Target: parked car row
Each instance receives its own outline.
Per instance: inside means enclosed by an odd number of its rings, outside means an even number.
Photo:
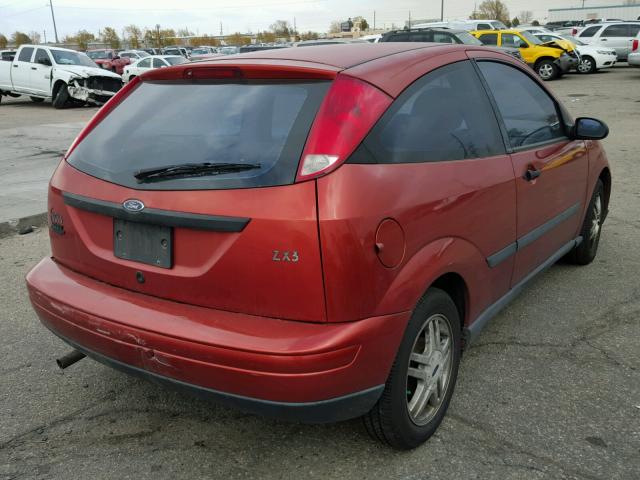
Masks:
[[[640,39],[640,21],[631,21],[625,22],[619,21],[617,22],[610,22],[600,23],[573,30],[572,35],[585,44],[602,46],[612,48],[616,51],[618,61],[627,61],[628,54],[632,51],[634,41]]]

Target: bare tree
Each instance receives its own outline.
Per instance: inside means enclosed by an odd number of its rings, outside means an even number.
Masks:
[[[12,43],[17,47],[23,44],[27,44],[31,43],[31,38],[26,34],[22,32],[16,31],[11,36],[11,43]]]
[[[1,34],[0,35],[0,49],[3,49],[7,47],[8,41],[7,37],[5,35]]]
[[[112,49],[116,49],[120,48],[120,39],[115,29],[111,27],[105,27],[102,32],[102,42],[109,44]]]
[[[140,43],[143,35],[141,29],[137,26],[132,24],[132,25],[127,26],[123,29],[127,35],[129,40],[130,48],[135,49],[140,48]]]
[[[277,20],[270,26],[270,30],[278,37],[288,37],[294,32],[288,21],[284,20]]]
[[[498,20],[506,24],[510,23],[509,13],[508,9],[504,3],[500,0],[484,0],[480,5],[478,11],[478,17],[485,19],[493,19]]]
[[[531,11],[521,11],[518,15],[517,17],[519,20],[521,24],[528,24],[532,21],[533,17],[533,12]]]

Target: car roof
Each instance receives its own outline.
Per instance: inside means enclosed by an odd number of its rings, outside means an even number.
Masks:
[[[364,42],[358,43],[319,45],[314,48],[286,48],[244,53],[240,56],[232,56],[215,61],[232,61],[240,58],[249,60],[253,59],[276,60],[288,60],[298,62],[306,62],[331,66],[341,70],[346,69],[381,58],[412,50],[437,48],[439,44],[418,43],[414,42],[396,42],[376,43]]]
[[[455,61],[468,60],[467,51],[492,51],[492,55],[499,55],[502,60],[515,63],[520,62],[510,55],[482,46],[473,45],[412,42],[395,42],[373,43],[365,43],[319,46],[312,48],[291,48],[261,51],[205,59],[180,65],[166,70],[175,74],[181,71],[209,66],[256,66],[299,69],[321,70],[334,75],[341,73],[361,79],[376,86],[394,98],[411,83],[432,69]]]

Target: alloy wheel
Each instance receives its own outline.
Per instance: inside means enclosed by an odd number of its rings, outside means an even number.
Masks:
[[[434,418],[442,403],[451,377],[453,352],[452,344],[453,338],[450,324],[447,318],[441,314],[436,314],[428,318],[424,323],[413,344],[408,365],[406,394],[407,398],[407,407],[410,418],[414,424],[421,426],[426,424]]]
[[[538,71],[540,76],[545,80],[551,79],[553,77],[554,71],[553,67],[549,64],[544,64],[539,67]]]
[[[582,59],[578,66],[578,69],[580,73],[587,73],[591,72],[592,68],[592,63],[590,59],[586,58]]]

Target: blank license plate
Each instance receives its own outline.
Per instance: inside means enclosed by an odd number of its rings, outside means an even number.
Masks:
[[[114,218],[114,255],[119,258],[139,262],[164,268],[172,268],[172,228],[170,227],[134,222]]]

